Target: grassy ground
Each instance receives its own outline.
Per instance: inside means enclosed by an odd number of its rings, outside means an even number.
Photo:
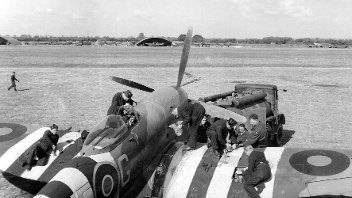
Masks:
[[[42,125],[48,126],[55,122],[61,128],[73,127],[73,131],[91,128],[105,116],[113,95],[118,91],[126,90],[126,87],[119,85],[108,80],[108,76],[115,75],[143,82],[147,85],[156,89],[166,85],[174,84],[177,74],[177,68],[139,69],[135,72],[133,68],[28,68],[16,68],[20,82],[18,86],[18,92],[8,91],[6,87],[10,86],[9,77],[13,68],[0,68],[0,121]],[[312,86],[313,82],[303,79],[311,79],[309,70],[301,70],[308,71],[307,75],[299,70],[292,70],[295,74],[277,69],[275,73],[271,70],[245,69],[234,69],[229,72],[225,70],[209,68],[205,69],[191,69],[192,74],[202,77],[202,82],[189,85],[185,88],[191,98],[197,98],[229,90],[233,85],[232,80],[240,80],[244,82],[252,82],[248,79],[257,79],[257,83],[269,83],[285,85],[290,91],[286,93],[280,92],[279,110],[286,115],[286,123],[284,127],[291,135],[286,138],[288,142],[285,146],[294,147],[310,147],[352,149],[350,142],[352,137],[351,133],[350,114],[349,109],[351,88],[348,87],[349,80],[329,78],[329,74],[343,76],[342,74],[336,74],[323,70],[318,74],[324,79],[332,79],[339,83],[344,83],[347,87],[335,88],[320,86]],[[4,178],[0,177],[0,197],[32,197],[6,182]],[[133,89],[134,97],[137,102],[144,97],[147,93]],[[331,91],[334,96],[327,95],[326,90]],[[258,71],[263,77],[259,79],[258,74],[252,71]],[[339,101],[347,102],[341,105]],[[277,80],[273,83],[271,79]],[[343,116],[347,114],[347,118]]]

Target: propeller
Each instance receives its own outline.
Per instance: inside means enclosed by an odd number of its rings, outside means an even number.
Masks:
[[[184,86],[198,81],[202,79],[199,77],[197,77],[197,78],[190,73],[188,72],[184,72],[184,74],[187,78],[191,78],[192,80],[189,81],[182,84],[181,87],[183,87]]]
[[[200,78],[196,78],[198,79],[194,79],[188,82],[182,84],[181,86],[183,86],[196,82],[200,80]]]
[[[185,70],[187,63],[190,50],[190,48],[192,40],[192,36],[193,28],[191,27],[189,27],[186,38],[185,37],[184,45],[181,58],[179,70],[178,79],[176,87],[178,88],[182,85],[181,84]]]
[[[184,72],[184,75],[185,73],[186,77],[191,78],[195,78],[192,74],[188,72]]]
[[[229,110],[225,109],[221,107],[219,107],[215,105],[206,103],[200,101],[196,101],[199,102],[205,109],[207,114],[208,114],[213,117],[217,117],[227,119],[232,118],[238,122],[242,123],[246,123],[247,121],[246,117]]]
[[[152,92],[155,90],[151,88],[146,86],[133,81],[121,78],[120,77],[110,76],[110,79],[118,83],[128,86],[132,88],[134,88],[144,91],[148,92]]]
[[[177,87],[180,87],[185,70],[187,63],[190,50],[190,47],[192,39],[192,35],[193,29],[190,27],[188,30],[183,49],[180,64],[179,73],[178,78]],[[114,76],[110,76],[110,79],[118,83],[134,88],[144,91],[148,92],[152,92],[155,90],[154,89],[138,83],[133,81],[118,77]],[[197,81],[198,80],[194,80],[191,82],[185,83],[184,85]]]

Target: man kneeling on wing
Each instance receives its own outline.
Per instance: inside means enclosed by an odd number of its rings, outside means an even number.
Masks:
[[[59,138],[59,136],[57,133],[58,129],[57,125],[53,124],[50,128],[50,130],[45,131],[43,136],[25,152],[21,162],[22,162],[22,166],[25,167],[28,171],[41,159],[49,157],[52,152],[55,154],[56,150],[56,146],[58,142]]]

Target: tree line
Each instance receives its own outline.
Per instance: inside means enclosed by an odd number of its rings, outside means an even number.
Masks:
[[[265,37],[261,39],[255,38],[238,39],[234,38],[209,38],[211,39],[204,38],[200,35],[195,35],[192,40],[194,41],[192,42],[214,43],[223,44],[231,43],[246,44],[281,44],[302,45],[312,45],[315,43],[328,43],[332,45],[352,45],[352,39],[334,39],[312,38],[302,38],[294,39],[290,37]],[[186,36],[185,34],[181,34],[176,40],[178,41],[182,41],[184,40]]]
[[[49,42],[53,42],[72,41],[79,41],[83,42],[84,41],[91,42],[95,42],[99,40],[110,41],[118,41],[122,42],[131,41],[139,41],[134,37],[118,38],[106,36],[101,37],[99,36],[85,36],[81,37],[77,36],[49,36],[33,35],[35,36],[27,35],[22,35],[18,36],[14,36],[12,37],[20,41],[29,42],[34,42],[32,41],[41,42],[39,41],[45,42],[43,41]]]
[[[205,38],[198,34],[197,34],[192,37],[193,42],[200,43],[204,43],[227,44],[231,43],[246,44],[281,44],[304,45],[313,45],[313,43],[328,43],[332,45],[352,45],[352,39],[335,39],[313,38],[302,38],[294,39],[290,37],[265,37],[260,39],[258,38],[248,38],[244,39],[228,38]],[[131,37],[120,38],[105,36],[102,37],[98,36],[81,36],[83,37],[75,36],[47,36],[33,35],[35,36],[27,35],[13,36],[16,40],[27,42],[58,42],[69,41],[92,42],[101,41],[128,42],[138,42],[141,38],[130,36]],[[171,41],[184,41],[186,36],[185,34],[182,34],[177,37],[163,37]]]

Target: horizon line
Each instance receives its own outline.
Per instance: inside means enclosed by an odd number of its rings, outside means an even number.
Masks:
[[[336,38],[312,37],[297,37],[297,38],[286,36],[268,36],[260,38],[256,37],[249,38],[245,38],[225,37],[209,37],[211,38],[205,37],[200,34],[196,34],[193,36],[198,35],[202,36],[204,39],[235,39],[239,40],[244,39],[261,39],[273,37],[276,38],[291,38],[295,40],[298,39],[327,39],[350,40],[352,39],[352,37],[350,38]],[[3,35],[0,34],[0,38],[2,36],[7,36],[12,38],[15,37],[19,37],[23,35],[28,35],[32,37],[36,36],[43,37],[106,37],[119,39],[126,38],[136,38],[139,36],[127,36],[123,37],[111,36],[104,35],[106,36],[96,36],[98,35],[92,36],[72,36],[62,35],[58,36],[50,35],[38,35],[26,34],[22,34],[18,36],[16,35],[12,35],[12,36],[7,34]],[[147,37],[146,35],[144,38],[160,37],[165,38],[178,38],[181,34],[178,36],[152,36],[154,35]]]

